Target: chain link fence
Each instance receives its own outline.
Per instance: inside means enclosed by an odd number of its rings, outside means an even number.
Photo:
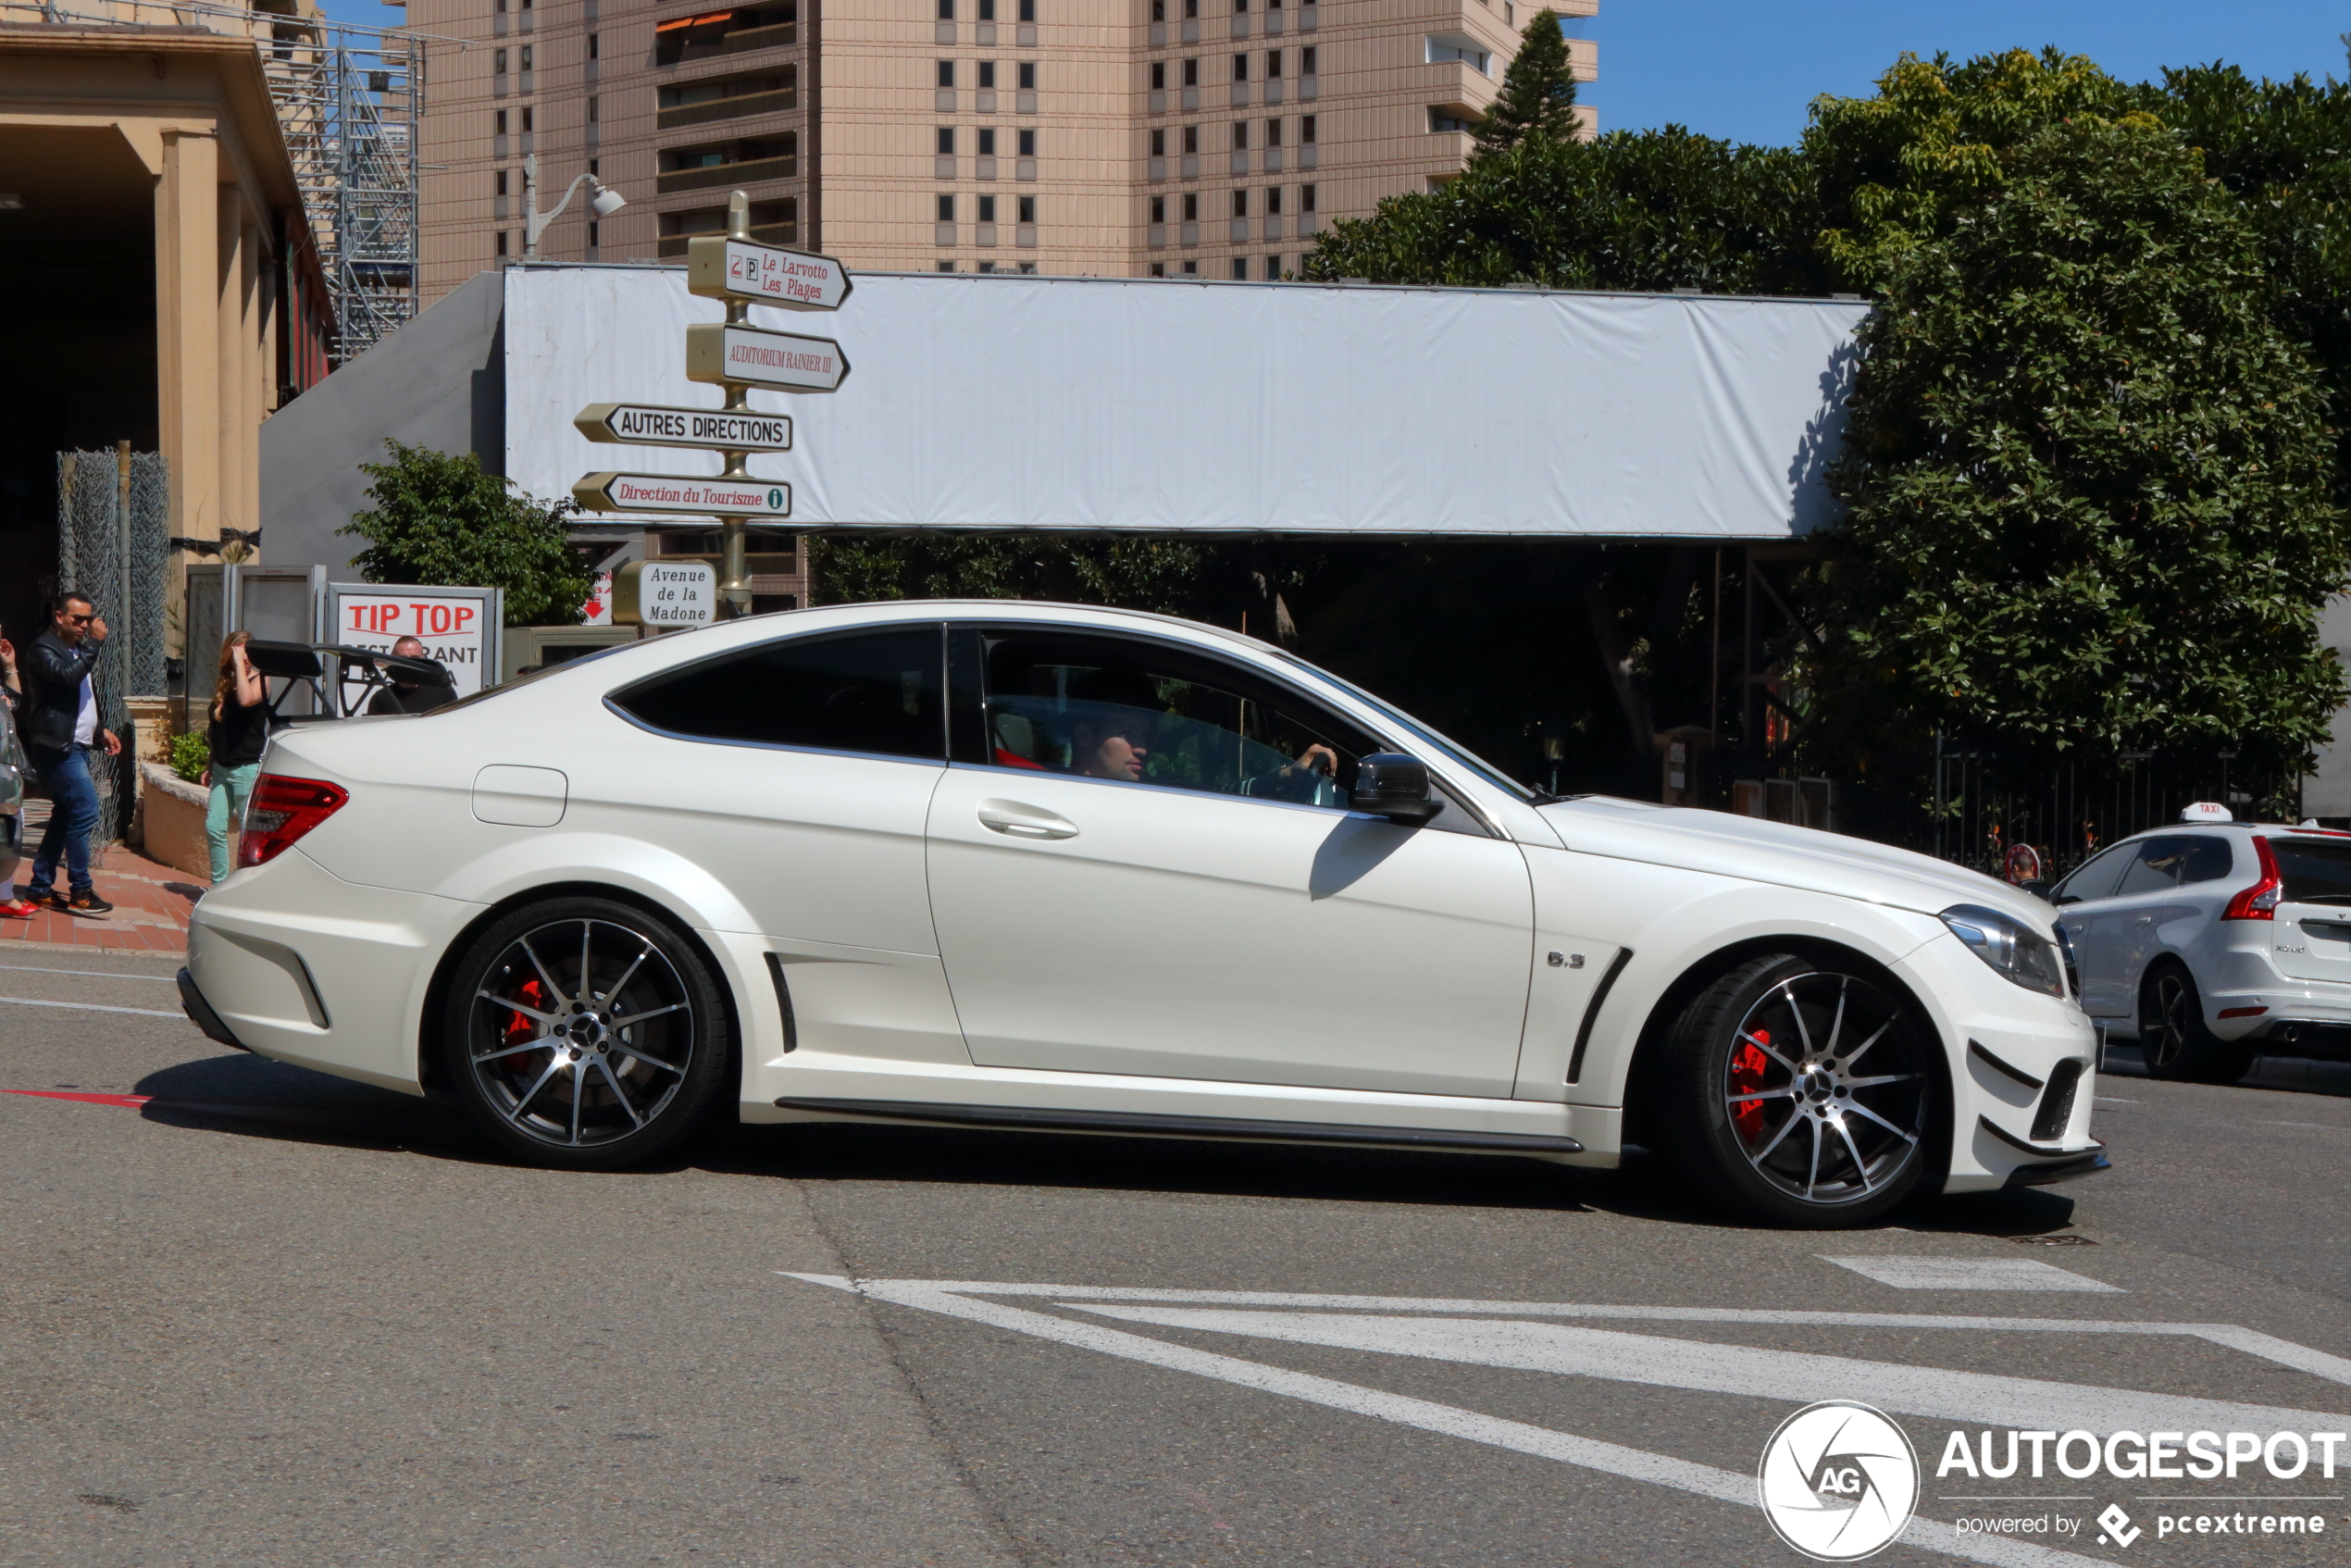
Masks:
[[[84,594],[108,624],[109,643],[92,678],[101,724],[124,740],[124,754],[113,766],[95,755],[92,771],[100,796],[100,821],[93,834],[93,848],[123,837],[135,798],[135,740],[131,728],[128,699],[168,694],[168,471],[161,454],[128,454],[103,450],[58,453],[58,591]]]

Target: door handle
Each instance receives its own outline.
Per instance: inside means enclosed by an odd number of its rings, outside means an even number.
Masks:
[[[1076,825],[1057,815],[1038,807],[1011,800],[992,799],[981,802],[976,811],[979,823],[991,830],[1014,838],[1041,840],[1065,840],[1077,836],[1079,830]]]
[[[2142,926],[2152,925],[2154,916],[2150,915],[2136,916],[2135,924]]]

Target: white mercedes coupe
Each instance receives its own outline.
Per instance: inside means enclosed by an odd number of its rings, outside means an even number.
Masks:
[[[1861,1224],[1910,1194],[2057,1182],[2107,1164],[2089,1129],[2095,1041],[2047,905],[1992,880],[1919,855],[1813,830],[1614,799],[1548,799],[1351,684],[1244,635],[1146,614],[1006,602],[877,604],[786,612],[640,641],[556,666],[435,712],[295,728],[273,739],[245,820],[238,869],[196,904],[180,991],[191,1016],[218,1042],[408,1093],[455,1096],[490,1137],[524,1160],[580,1170],[644,1162],[729,1107],[750,1123],[846,1121],[1499,1152],[1614,1167],[1630,1142],[1656,1150],[1695,1187],[1756,1217],[1810,1226]]]

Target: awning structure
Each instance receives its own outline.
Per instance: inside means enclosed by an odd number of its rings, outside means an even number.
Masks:
[[[1837,301],[977,275],[861,274],[844,307],[822,317],[753,307],[754,324],[838,339],[852,369],[836,392],[753,392],[753,408],[794,419],[792,450],[753,457],[751,472],[792,486],[791,527],[1392,536],[1517,536],[1725,542],[1797,540],[1835,514],[1822,477],[1837,447],[1865,305]],[[478,455],[535,495],[555,499],[597,469],[709,478],[719,460],[689,450],[590,444],[572,423],[587,404],[615,402],[717,408],[719,389],[686,379],[685,326],[720,319],[722,305],[690,296],[680,267],[532,264],[479,276],[264,426],[264,485],[268,559],[341,562],[354,545],[331,532],[366,503],[356,464],[381,460],[385,437]]]

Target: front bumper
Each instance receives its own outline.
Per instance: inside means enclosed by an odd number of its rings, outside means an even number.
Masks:
[[[1992,970],[1954,937],[1930,940],[1895,967],[1931,1012],[1946,1044],[1952,1089],[1952,1138],[1945,1192],[1981,1191],[2071,1179],[2106,1167],[2102,1145],[2090,1133],[2096,1087],[2096,1030],[2074,1003],[2019,988]]]

